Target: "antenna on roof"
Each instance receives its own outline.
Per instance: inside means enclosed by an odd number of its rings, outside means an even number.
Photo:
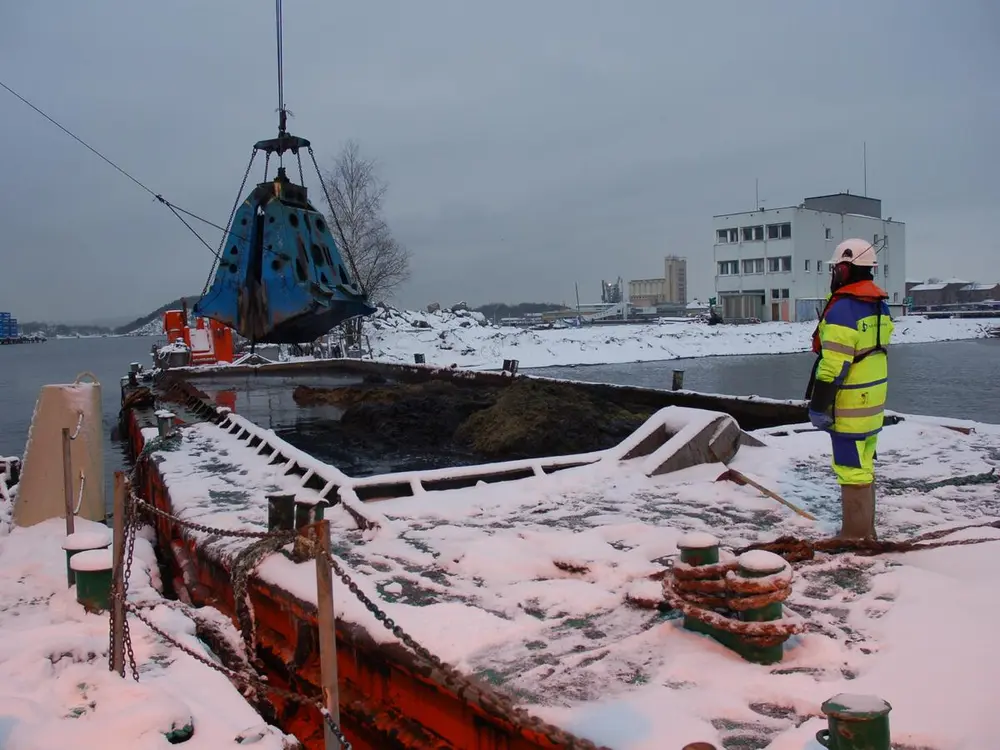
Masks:
[[[867,198],[867,155],[866,140],[863,144],[863,165],[864,171],[864,194]]]

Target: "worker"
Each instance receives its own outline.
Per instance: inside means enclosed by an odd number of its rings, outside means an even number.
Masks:
[[[874,283],[874,270],[877,266],[877,253],[871,243],[861,239],[848,239],[838,244],[831,262],[831,291],[813,337],[813,351],[818,355],[806,396],[809,401],[809,417],[812,425],[831,434],[833,467],[841,492],[842,518],[838,539],[876,540],[874,471],[878,434],[883,426],[888,377],[887,350],[894,327],[887,304],[888,294]]]

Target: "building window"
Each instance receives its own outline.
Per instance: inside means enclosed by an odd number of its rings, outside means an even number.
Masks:
[[[739,261],[722,261],[718,263],[718,275],[739,275]]]
[[[742,261],[743,273],[744,275],[753,274],[754,272],[754,259],[747,259]]]
[[[877,245],[880,239],[880,237],[878,233],[874,234],[873,243]]]
[[[789,299],[790,295],[790,290],[786,288],[781,290],[781,298],[784,299]]]
[[[818,273],[822,273],[823,271],[823,261],[821,260],[817,260],[816,267],[817,274]]]
[[[885,278],[888,278],[889,274],[889,268],[886,264],[883,268],[883,274]]]
[[[805,259],[804,262],[804,271],[809,273],[810,269],[811,262],[809,259]]]
[[[771,298],[777,300],[775,299],[779,299],[779,289],[772,289],[771,292]]]
[[[743,261],[743,274],[747,275],[752,274],[764,274],[765,263],[763,258],[758,258],[756,259],[747,259]]]
[[[781,256],[783,257],[768,258],[768,272],[771,273],[789,272],[793,269],[791,263],[792,259],[791,256]]]
[[[717,244],[723,244],[738,243],[738,230],[735,228],[726,228],[717,230]]]
[[[742,239],[744,242],[757,241],[763,241],[764,237],[764,228],[762,224],[757,226],[749,226],[741,228]]]
[[[828,227],[826,228],[825,229],[825,239],[830,240],[831,240],[833,236],[832,229]]]
[[[894,292],[893,295],[893,303],[898,302],[898,298],[899,296],[898,292]]]
[[[782,224],[775,224],[767,225],[767,235],[768,239],[786,239],[791,237],[791,223],[784,223]]]
[[[878,278],[879,272],[878,266],[874,266],[872,269],[873,278]]]

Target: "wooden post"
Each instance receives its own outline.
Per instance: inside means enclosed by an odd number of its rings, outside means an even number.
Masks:
[[[124,518],[128,484],[124,472],[116,471],[114,475],[113,518],[113,562],[112,619],[112,670],[124,678],[124,619],[126,615],[122,598],[125,594],[124,587]]]
[[[332,572],[328,557],[330,550],[330,535],[329,522],[323,519],[311,527],[316,554],[317,604],[318,614],[317,619],[318,627],[323,703],[333,721],[340,727],[338,679],[335,627],[335,619],[332,586]],[[340,744],[327,723],[324,722],[325,750],[340,750]]]
[[[73,483],[71,467],[71,441],[70,430],[67,428],[63,428],[61,433],[64,489],[64,494],[66,521],[66,532],[67,536],[74,533],[74,510]]]

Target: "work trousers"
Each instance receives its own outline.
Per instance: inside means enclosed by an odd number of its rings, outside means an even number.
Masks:
[[[878,435],[872,435],[860,440],[831,433],[832,447],[832,465],[839,485],[868,485],[874,483],[874,463],[877,457],[877,445]]]

